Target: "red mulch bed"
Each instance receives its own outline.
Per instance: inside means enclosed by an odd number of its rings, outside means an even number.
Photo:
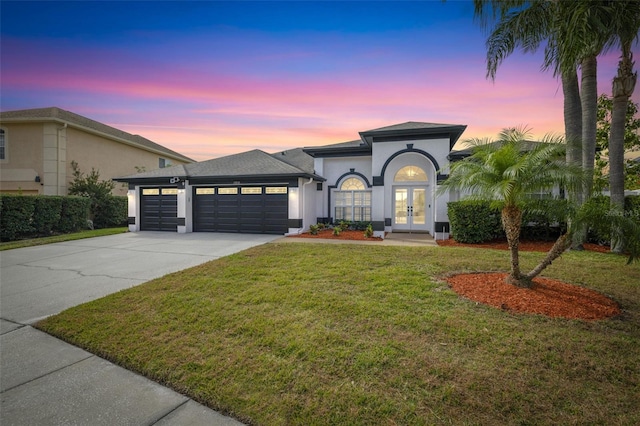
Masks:
[[[445,279],[454,291],[463,297],[507,311],[519,313],[541,314],[551,317],[558,317],[574,319],[593,320],[603,319],[619,315],[621,311],[617,303],[605,296],[595,291],[547,278],[534,278],[534,286],[530,289],[520,288],[505,282],[506,273],[474,273],[454,275]]]
[[[612,317],[621,314],[618,304],[607,297],[594,291],[552,279],[539,277],[533,280],[534,284],[533,288],[529,289],[520,288],[505,282],[506,273],[475,273],[471,274],[459,274],[446,279],[455,292],[462,296],[478,302],[511,312],[537,314],[553,317],[588,320],[594,320]],[[499,240],[478,244],[467,244],[459,243],[452,239],[437,241],[439,246],[469,247],[508,250],[507,240]],[[520,241],[518,248],[522,251],[548,252],[553,245],[554,241]],[[608,247],[587,243],[583,245],[585,250],[606,253],[610,252]]]
[[[289,236],[295,238],[314,238],[329,239],[344,240],[367,241],[382,241],[382,239],[378,237],[373,237],[365,238],[363,230],[347,230],[343,231],[337,236],[333,235],[333,229],[324,229],[319,231],[317,235],[313,235],[309,233],[304,233],[297,235]]]
[[[506,239],[501,239],[483,243],[473,244],[460,243],[451,238],[446,240],[438,240],[437,243],[440,246],[465,247],[508,250],[508,247]],[[549,252],[555,241],[520,241],[519,243],[519,250],[524,251]],[[610,252],[609,247],[590,243],[585,243],[584,246],[585,250],[606,253]]]

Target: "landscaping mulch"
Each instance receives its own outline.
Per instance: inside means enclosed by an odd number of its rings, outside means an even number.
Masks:
[[[437,243],[439,246],[460,247],[485,248],[493,249],[508,250],[508,245],[506,239],[500,239],[487,242],[474,244],[460,243],[451,238],[444,240],[438,240]],[[519,250],[524,251],[547,252],[551,249],[555,241],[533,241],[521,240],[519,243]],[[610,251],[609,247],[591,243],[586,243],[583,245],[585,250],[598,252],[602,253],[606,253]]]
[[[460,274],[449,277],[446,280],[457,294],[477,302],[492,306],[509,312],[536,314],[573,319],[592,320],[604,319],[618,315],[622,312],[617,303],[605,296],[592,290],[569,284],[553,279],[538,277],[533,280],[534,284],[532,288],[522,288],[506,283],[507,273],[474,273],[470,274]]]
[[[364,230],[347,230],[343,231],[337,236],[333,235],[333,229],[322,229],[324,230],[319,230],[317,235],[314,235],[308,232],[296,235],[292,235],[289,237],[296,238],[305,238],[328,239],[342,240],[363,241],[382,241],[382,238],[378,237],[364,237]]]
[[[460,274],[447,278],[447,282],[456,293],[471,300],[511,312],[535,314],[573,319],[594,320],[612,317],[620,314],[620,309],[617,303],[605,296],[594,291],[552,279],[539,277],[534,280],[534,286],[530,289],[520,288],[505,282],[506,273],[475,273],[471,274]],[[493,249],[508,250],[507,240],[498,240],[477,244],[466,244],[457,242],[452,239],[437,241],[439,246],[486,248]],[[519,249],[523,251],[548,252],[553,245],[554,241],[520,241]],[[584,243],[584,250],[605,253],[610,252],[608,247],[590,243]]]

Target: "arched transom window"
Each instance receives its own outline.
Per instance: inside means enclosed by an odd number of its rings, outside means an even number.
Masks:
[[[359,179],[353,177],[345,180],[343,182],[340,187],[341,192],[342,191],[361,191],[365,190],[365,186],[363,182]]]
[[[334,221],[352,221],[356,222],[363,221],[371,221],[371,191],[366,190],[366,187],[363,181],[355,177],[351,177],[344,180],[339,187],[339,190],[334,192],[335,207],[334,214]]]
[[[405,166],[398,171],[394,177],[394,181],[399,182],[407,182],[418,181],[423,182],[428,180],[426,172],[422,168],[415,166]]]

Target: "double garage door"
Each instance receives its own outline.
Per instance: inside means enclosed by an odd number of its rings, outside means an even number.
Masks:
[[[288,190],[286,186],[255,185],[255,186],[224,186],[195,187],[191,196],[194,232],[228,232],[251,233],[284,234],[288,231]],[[146,196],[144,192],[152,188],[147,188],[142,191],[141,214],[141,230],[159,230],[176,231],[178,222],[177,215],[177,190],[173,188],[154,188]]]

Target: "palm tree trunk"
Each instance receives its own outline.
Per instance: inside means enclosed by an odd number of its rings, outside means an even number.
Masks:
[[[571,246],[571,239],[569,238],[569,234],[562,234],[556,241],[551,249],[541,263],[536,266],[530,273],[526,274],[526,276],[529,280],[533,280],[537,276],[547,267],[551,265],[554,260],[561,256],[564,251]]]
[[[521,287],[531,288],[531,281],[521,274],[519,262],[519,240],[522,222],[522,211],[516,206],[507,206],[502,209],[501,215],[502,223],[506,235],[511,258],[511,271],[506,280],[509,283]]]
[[[581,64],[582,75],[581,80],[582,131],[582,166],[586,174],[582,200],[585,201],[590,198],[593,186],[593,177],[595,161],[597,118],[597,60],[595,56],[584,58]]]
[[[564,113],[565,135],[567,142],[567,147],[566,160],[568,164],[581,164],[582,155],[581,150],[582,124],[582,112],[581,101],[578,83],[577,72],[575,70],[571,73],[567,73],[563,72],[561,75],[564,99]]]
[[[566,163],[569,165],[577,165],[582,164],[582,106],[578,82],[577,71],[571,72],[562,72],[561,76],[564,98],[564,113],[565,137],[567,145],[566,154]],[[579,203],[581,198],[579,193],[568,192],[566,195],[569,200],[574,203]],[[576,237],[572,243],[572,248],[577,249],[581,249],[583,241]],[[577,232],[572,235],[577,235]]]
[[[619,63],[617,76],[613,80],[613,98],[609,146],[610,171],[609,176],[610,198],[611,208],[622,213],[624,209],[624,143],[625,123],[628,100],[633,93],[637,79],[637,73],[633,73],[633,63],[630,45],[622,47],[623,55]],[[611,239],[611,251],[618,253],[623,252],[623,238],[620,229],[613,228]]]

